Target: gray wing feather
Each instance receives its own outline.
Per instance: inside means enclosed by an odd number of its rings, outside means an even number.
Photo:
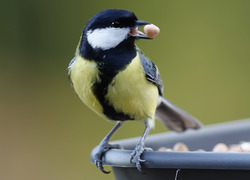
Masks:
[[[151,60],[147,58],[143,52],[139,49],[137,47],[137,52],[139,53],[141,62],[142,62],[143,67],[146,75],[146,79],[154,84],[158,87],[159,93],[161,95],[163,95],[163,84],[157,67]]]
[[[172,130],[179,132],[184,131],[189,128],[193,129],[197,129],[201,127],[202,125],[197,119],[192,116],[181,109],[174,105],[163,97],[163,85],[157,66],[153,64],[153,62],[145,56],[145,54],[138,48],[137,47],[137,52],[139,53],[142,64],[146,75],[146,79],[151,82],[155,84],[158,88],[159,90],[159,94],[158,105],[156,111],[156,117],[167,127]]]
[[[68,77],[71,85],[73,88],[73,84],[70,76],[71,71],[70,73],[71,69],[71,68],[75,61],[75,56],[70,62],[68,66]]]

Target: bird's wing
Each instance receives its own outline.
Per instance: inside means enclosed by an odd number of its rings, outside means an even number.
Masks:
[[[147,80],[153,83],[158,87],[160,96],[158,100],[158,103],[156,111],[156,117],[167,127],[172,130],[177,131],[179,132],[184,131],[187,129],[197,129],[203,126],[202,125],[196,118],[195,118],[178,107],[171,103],[163,97],[163,85],[159,72],[157,68],[144,54],[138,47],[137,49],[138,54],[139,53],[140,57],[146,76]]]
[[[137,51],[140,56],[140,59],[142,63],[146,76],[146,79],[154,84],[158,87],[159,93],[162,97],[163,93],[163,84],[157,67],[150,59],[146,57],[144,53],[137,47]]]
[[[73,85],[70,75],[71,71],[70,73],[71,69],[71,68],[75,61],[75,56],[70,62],[68,66],[68,76],[71,86],[73,86]]]

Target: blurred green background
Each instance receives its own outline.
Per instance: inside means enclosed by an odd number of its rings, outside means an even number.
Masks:
[[[205,124],[209,124],[240,119],[250,117],[250,22],[250,0],[212,0],[208,1],[193,0],[127,1],[108,0],[100,1],[73,0],[69,1],[52,0],[2,0],[0,10],[1,19],[0,38],[0,176],[0,180],[53,180],[114,179],[113,175],[104,175],[90,162],[89,157],[91,151],[114,125],[101,119],[85,106],[79,99],[68,81],[67,74],[67,65],[72,58],[81,33],[85,23],[95,14],[104,9],[111,8],[121,8],[131,10],[142,20],[151,22],[161,27],[161,33],[153,41],[141,40],[137,44],[159,67],[165,87],[165,96],[175,104],[194,115]],[[142,135],[144,127],[141,123],[126,123],[112,140]],[[157,122],[155,130],[151,134],[165,131],[164,126]]]

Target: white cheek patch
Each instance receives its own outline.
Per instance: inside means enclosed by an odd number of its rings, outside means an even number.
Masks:
[[[119,44],[125,39],[126,39],[130,31],[130,28],[114,28],[110,27],[108,28],[99,29],[93,30],[95,31],[89,30],[87,33],[87,39],[89,44],[94,48],[100,48],[103,50],[107,50],[115,47]]]

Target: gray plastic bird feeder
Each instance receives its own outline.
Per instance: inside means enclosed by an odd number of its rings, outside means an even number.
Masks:
[[[250,153],[222,152],[221,153],[211,152],[211,151],[215,144],[223,142],[228,145],[237,144],[243,141],[250,141],[250,119],[243,120],[208,126],[198,130],[189,130],[183,133],[178,133],[172,132],[152,135],[148,136],[145,143],[146,147],[150,147],[155,151],[150,151],[144,152],[141,158],[147,161],[142,163],[143,173],[140,173],[135,166],[136,165],[130,163],[130,154],[134,148],[139,139],[140,138],[133,138],[110,142],[115,144],[119,144],[125,149],[113,149],[106,152],[103,158],[103,164],[107,166],[111,166],[116,180],[218,180],[250,180]],[[191,151],[189,152],[176,152],[172,151],[168,152],[160,152],[156,150],[162,147],[174,147],[172,146],[178,142],[182,142],[186,144]],[[91,161],[94,161],[93,155],[96,149],[93,149],[91,156]],[[207,152],[194,152],[198,149],[203,149]]]

